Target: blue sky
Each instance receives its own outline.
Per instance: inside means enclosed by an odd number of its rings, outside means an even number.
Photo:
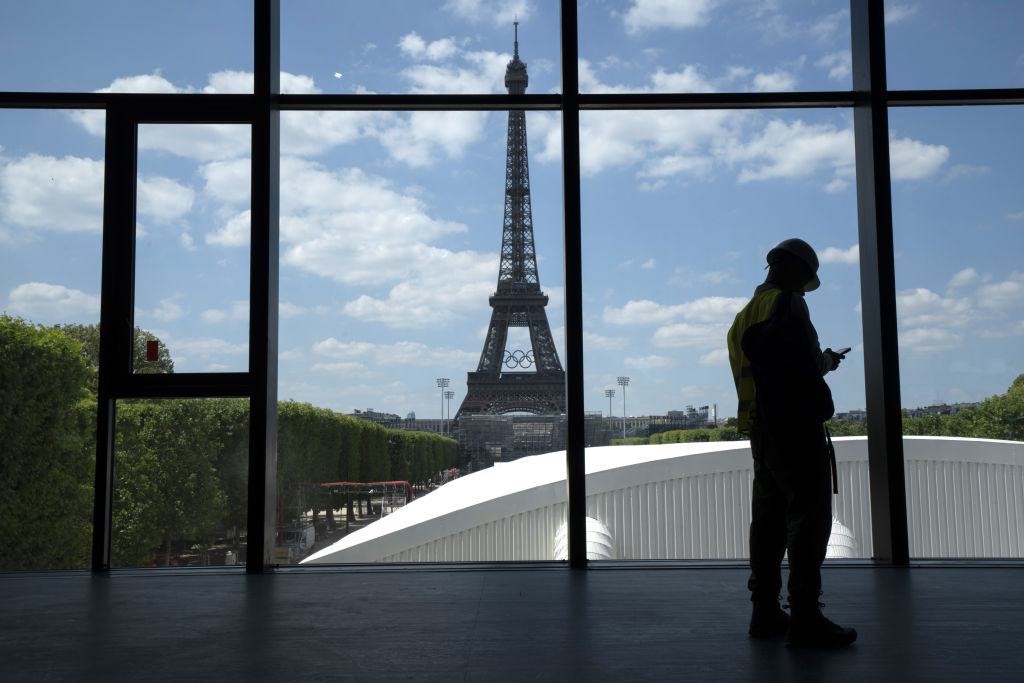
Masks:
[[[855,348],[837,374],[828,376],[840,411],[864,407],[851,111],[841,110],[678,112],[586,112],[581,115],[586,408],[608,412],[604,389],[616,388],[613,410],[622,413],[618,375],[630,375],[626,410],[639,415],[714,403],[722,416],[736,413],[723,336],[733,316],[763,277],[764,254],[790,235],[806,238],[820,254],[822,288],[806,299],[824,346]],[[506,113],[286,112],[282,116],[280,395],[347,412],[359,408],[436,418],[441,400],[434,378],[451,377],[454,414],[481,353],[501,243]],[[1024,208],[1019,157],[1024,128],[1017,108],[893,109],[890,121],[903,403],[908,408],[940,401],[973,401],[1002,392],[1022,369],[1019,351],[1024,330]],[[247,359],[249,129],[245,126],[143,126],[140,132],[136,322],[165,340],[180,371],[245,370]],[[840,1],[773,2],[749,0],[591,0],[580,3],[581,89],[590,92],[849,90],[848,4]],[[531,94],[559,91],[556,3],[537,0],[450,0],[434,2],[282,2],[282,85],[287,93],[503,92],[503,74],[512,49],[512,20],[520,19],[520,56],[528,64]],[[252,88],[251,18],[247,2],[9,2],[0,6],[0,90],[244,93]],[[2,110],[0,114],[0,307],[44,324],[98,321],[103,142],[103,113]],[[893,88],[1020,87],[1024,81],[1024,50],[1013,34],[1024,12],[1017,2],[945,2],[888,2],[889,82]],[[558,343],[564,340],[560,136],[557,114],[527,113],[534,225],[542,287],[551,298],[547,314]]]

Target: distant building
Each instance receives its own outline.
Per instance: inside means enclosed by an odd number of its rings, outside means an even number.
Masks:
[[[912,409],[905,409],[906,416],[911,417],[938,416],[948,416],[957,414],[960,410],[978,407],[981,402],[970,402],[968,403],[940,404],[924,407],[920,407]]]
[[[840,412],[836,413],[833,418],[835,421],[857,423],[865,423],[867,418],[867,414],[866,410],[851,410],[853,411]]]

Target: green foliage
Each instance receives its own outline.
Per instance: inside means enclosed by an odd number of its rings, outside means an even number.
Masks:
[[[313,487],[300,485],[339,481],[365,482],[403,480],[416,484],[424,482],[441,470],[454,466],[457,460],[458,450],[456,441],[430,433],[390,430],[371,422],[359,420],[308,404],[289,401],[278,404],[278,454],[277,491],[286,511],[302,508],[324,509],[328,504],[326,494]]]
[[[863,422],[854,422],[830,420],[825,424],[833,436],[865,436],[867,433],[867,425]]]
[[[83,567],[88,565],[91,536],[93,466],[95,449],[89,425],[95,423],[95,399],[90,400],[86,387],[88,375],[80,344],[59,333],[6,315],[0,315],[0,494],[0,569],[37,569]]]
[[[652,435],[649,442],[653,444],[729,441],[741,440],[746,438],[738,433],[737,429],[733,426],[705,429],[674,430]]]
[[[135,327],[133,333],[133,366],[139,374],[173,373],[174,366],[167,347],[151,332]],[[100,345],[100,336],[99,325],[66,324],[62,325],[57,324],[51,328],[59,332],[81,344],[81,353],[89,372],[89,386],[93,394],[97,392]],[[152,362],[146,360],[146,343],[152,340],[158,341],[158,359]]]
[[[214,465],[223,444],[217,440],[218,422],[215,418],[215,403],[201,399],[123,403],[118,405],[116,418],[113,559],[118,566],[131,566],[147,563],[153,559],[154,552],[161,544],[179,540],[209,541],[224,518],[227,506],[226,496],[221,489]]]
[[[614,438],[610,440],[610,445],[616,446],[627,445],[648,445],[650,442],[648,437],[629,437],[627,438]]]

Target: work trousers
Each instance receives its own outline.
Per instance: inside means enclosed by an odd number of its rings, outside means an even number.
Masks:
[[[786,431],[781,434],[755,424],[751,437],[754,471],[749,549],[751,573],[748,583],[752,601],[776,601],[782,586],[780,563],[788,551],[790,573],[788,583],[790,604],[816,604],[821,591],[820,567],[825,557],[832,524],[831,471],[823,428],[815,424],[806,429]]]

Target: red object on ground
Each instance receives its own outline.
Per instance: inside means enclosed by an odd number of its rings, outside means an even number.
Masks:
[[[158,340],[148,340],[146,346],[146,359],[148,362],[157,361],[158,359],[158,347],[159,343]]]

